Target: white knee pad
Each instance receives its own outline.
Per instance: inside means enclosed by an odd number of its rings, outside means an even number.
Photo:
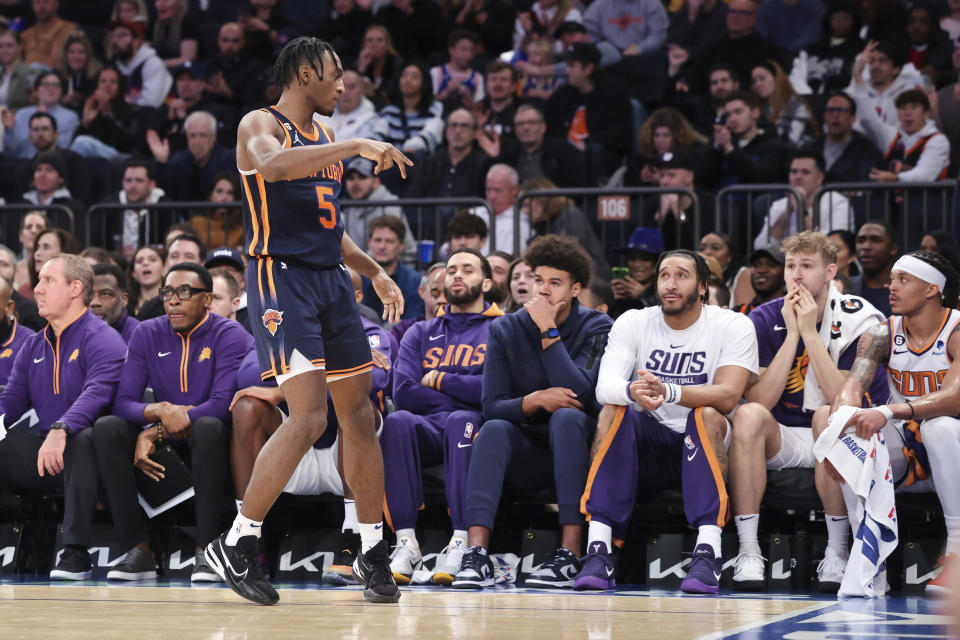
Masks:
[[[930,464],[929,471],[933,479],[945,516],[952,517],[960,516],[960,443],[960,420],[950,417],[938,417],[921,422],[920,431]]]

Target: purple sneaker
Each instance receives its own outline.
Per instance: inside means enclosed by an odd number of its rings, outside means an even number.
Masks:
[[[699,544],[695,549],[692,555],[692,560],[689,566],[686,577],[681,584],[681,591],[687,593],[710,594],[717,594],[719,590],[719,584],[722,568],[722,559],[716,558],[712,547],[707,544]]]
[[[575,590],[603,590],[610,589],[616,586],[614,576],[616,567],[614,556],[609,552],[605,543],[601,542],[593,542],[588,545],[588,553],[583,562],[583,566],[576,578],[573,585]]]

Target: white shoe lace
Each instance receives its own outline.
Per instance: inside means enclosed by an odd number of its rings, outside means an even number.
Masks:
[[[818,565],[817,569],[818,579],[822,582],[840,582],[844,576],[847,558],[827,553]]]
[[[390,557],[391,559],[390,567],[392,571],[405,574],[410,574],[421,563],[421,554],[418,548],[412,545],[409,538],[404,537],[399,540]]]
[[[436,567],[436,571],[454,575],[458,572],[461,566],[463,557],[467,547],[464,543],[459,542],[450,544],[441,551]]]
[[[764,563],[767,559],[758,554],[740,553],[735,560],[734,576],[734,580],[740,579],[758,579],[762,580],[764,576]]]

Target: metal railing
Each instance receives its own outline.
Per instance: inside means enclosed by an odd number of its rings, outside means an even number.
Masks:
[[[482,209],[486,214],[491,250],[494,250],[495,240],[496,216],[491,205],[486,199],[477,197],[464,197],[460,198],[403,198],[392,200],[341,200],[341,211],[344,216],[345,229],[356,225],[351,219],[353,213],[350,209],[399,208],[417,243],[416,261],[419,268],[432,261],[440,244],[445,236],[446,223],[456,210],[466,209],[478,215]],[[363,215],[363,238],[351,236],[361,247],[365,247],[368,223],[376,216]],[[425,238],[425,230],[431,231],[432,240]]]
[[[732,238],[736,247],[741,253],[748,254],[752,251],[755,238],[765,221],[769,225],[769,210],[774,194],[793,199],[794,211],[805,211],[804,198],[800,192],[787,184],[757,184],[741,185],[737,184],[720,189],[715,195],[715,230],[720,233],[725,233]],[[769,202],[757,202],[751,195],[771,196]],[[758,219],[755,208],[762,212],[763,218]],[[738,195],[749,196],[741,200],[735,199]],[[743,211],[742,204],[747,210]]]
[[[123,216],[125,211],[144,212],[138,221],[138,229],[143,229],[144,245],[163,245],[165,232],[172,224],[189,222],[192,215],[199,211],[221,209],[234,210],[239,214],[241,202],[217,203],[206,201],[184,201],[182,202],[160,202],[148,204],[111,202],[94,204],[88,208],[85,224],[85,237],[87,243],[110,250],[119,250],[121,246],[124,224]],[[120,220],[111,218],[110,212],[119,212]],[[212,228],[212,219],[208,217],[208,233]],[[242,226],[242,222],[238,214],[237,221]],[[228,230],[225,220],[224,231]]]
[[[618,241],[617,246],[625,246],[634,227],[643,225],[644,204],[647,198],[673,194],[690,198],[690,214],[675,215],[677,239],[681,238],[684,224],[692,224],[694,241],[699,238],[702,226],[700,199],[694,190],[680,187],[624,187],[622,188],[566,188],[532,191],[521,193],[516,202],[516,211],[529,211],[529,201],[561,197],[568,198],[586,217],[589,222],[597,222],[593,226],[599,230],[599,237],[602,247],[606,248],[610,246],[610,225],[617,225]],[[625,211],[601,211],[604,206],[617,204],[616,198],[628,198],[628,203]],[[519,238],[520,217],[514,219],[515,237]]]
[[[930,182],[862,183],[858,182],[824,184],[821,191],[839,193],[847,198],[855,212],[856,224],[851,230],[856,231],[855,227],[869,221],[881,220],[892,226],[900,237],[896,239],[904,251],[918,247],[924,233],[938,229],[954,230],[953,201],[957,180],[945,180]],[[820,200],[815,209],[819,218]]]

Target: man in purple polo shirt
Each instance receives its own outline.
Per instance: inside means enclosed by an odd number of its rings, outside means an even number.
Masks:
[[[6,384],[10,374],[17,355],[28,337],[36,333],[31,330],[18,324],[15,315],[15,303],[12,299],[12,287],[4,278],[0,278],[0,331],[0,387]]]
[[[193,582],[219,581],[215,573],[207,566],[201,549],[219,533],[220,505],[228,470],[230,402],[236,389],[237,370],[244,356],[253,348],[253,338],[237,323],[207,311],[211,301],[212,278],[205,268],[196,263],[182,263],[169,268],[160,294],[167,315],[142,322],[133,335],[112,415],[97,421],[94,437],[99,468],[108,497],[110,509],[122,541],[130,550],[108,574],[108,579],[137,580],[155,577],[155,561],[149,549],[138,504],[134,465],[154,481],[163,482],[165,468],[149,457],[167,440],[190,463],[195,494],[194,502],[198,527],[196,563],[191,578]],[[156,402],[143,404],[142,397],[147,386],[153,388]]]
[[[127,313],[127,309],[129,298],[127,291],[127,278],[123,271],[114,264],[93,264],[94,282],[94,288],[90,306],[90,311],[105,321],[119,333],[125,342],[129,343],[135,329],[140,323],[137,319]]]
[[[17,355],[9,378],[0,398],[0,412],[10,424],[31,408],[36,412],[37,423],[30,428],[22,427],[11,429],[0,443],[0,480],[21,489],[44,490],[62,487],[64,491],[63,552],[50,575],[53,579],[82,580],[91,577],[91,565],[87,547],[97,496],[97,470],[91,426],[98,417],[108,410],[117,388],[126,347],[118,334],[88,310],[94,279],[90,265],[76,255],[62,254],[45,262],[34,291],[40,315],[49,322],[44,331],[28,337]]]

